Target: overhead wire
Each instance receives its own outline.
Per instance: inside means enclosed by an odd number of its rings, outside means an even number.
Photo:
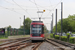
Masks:
[[[0,7],[1,7],[8,10],[15,12],[18,14],[22,15],[24,15],[18,12],[13,9],[12,10],[8,8],[4,7],[0,5]]]
[[[62,0],[54,6],[55,7],[51,9],[53,10],[60,4]],[[51,11],[49,11],[49,13],[45,16],[48,16]]]
[[[6,0],[3,0],[6,2],[10,4],[15,5],[15,3],[12,3]],[[26,7],[28,6],[21,5],[20,6]]]
[[[55,8],[60,4],[62,0],[58,3],[57,4],[53,9]]]
[[[38,10],[38,8],[37,5],[38,6],[35,1],[36,0],[34,0],[34,4],[35,4]],[[42,13],[41,17],[42,17],[43,13]],[[49,24],[51,23],[47,23],[45,24]],[[50,18],[45,17],[48,19]],[[44,19],[46,18],[41,18],[43,19]],[[33,18],[36,19],[38,18]]]
[[[7,9],[15,12],[19,14],[24,15],[14,10],[14,8],[11,8],[11,9],[2,6],[1,7],[5,9]],[[12,5],[16,5],[14,3],[12,3],[6,0],[4,0],[5,2],[12,4]],[[11,10],[12,9],[12,10]]]
[[[35,0],[34,1],[34,2],[39,12],[39,9],[35,1]]]
[[[13,0],[12,1],[23,10],[29,14],[27,11],[18,4]],[[35,4],[38,10],[40,10],[38,8],[38,4],[36,4],[35,0],[34,1],[33,3]],[[59,2],[53,9],[58,5],[61,3]],[[49,11],[48,15],[46,16],[48,16],[51,11]],[[4,0],[7,2],[8,2],[8,1]],[[32,2],[33,1],[29,0],[30,1]],[[11,4],[12,4],[13,3],[11,3]],[[30,14],[30,16],[31,16],[31,15]],[[41,16],[42,16],[42,15],[41,14]],[[10,2],[9,2],[9,3],[10,3]]]
[[[44,9],[50,10],[45,7],[41,6],[37,4],[36,5],[42,8],[46,8]],[[33,1],[29,0],[31,3],[35,4]]]
[[[15,5],[15,4],[10,2],[6,0],[4,0],[4,1],[13,5]],[[21,5],[20,6],[26,7],[28,6]],[[36,5],[38,6],[37,3]],[[28,9],[27,8],[27,10],[28,10]],[[32,9],[31,8],[31,10],[32,10]]]
[[[37,8],[38,9],[37,5],[38,6],[39,6],[41,5],[36,4],[35,0],[34,1],[33,3],[31,0],[28,0],[31,2],[36,5]],[[42,17],[43,13],[42,13],[41,17]],[[48,19],[50,18],[45,17]],[[46,18],[41,18],[43,19],[44,19]],[[41,7],[42,7],[43,6],[41,6]],[[51,10],[50,9],[50,11],[51,11]]]
[[[6,0],[4,0],[4,1],[13,5],[15,5],[15,4],[10,2]]]
[[[48,10],[49,10],[49,13],[46,15],[48,16],[51,11],[54,11],[54,9],[60,2],[56,5],[55,6],[55,7],[50,10],[50,9],[45,8]],[[44,8],[46,7],[39,6],[41,5],[36,4],[36,5],[41,7]],[[34,4],[36,3],[30,0],[28,1],[32,2]],[[52,6],[52,5],[51,4],[51,6]]]
[[[49,13],[45,16],[48,16],[50,14],[51,10],[49,10]],[[51,5],[51,0],[49,0],[50,2]]]
[[[32,16],[27,12],[28,11],[23,8],[13,0],[12,0],[14,3],[27,13],[28,13],[30,17]]]
[[[36,3],[35,0],[34,1],[34,2],[39,12],[39,8],[38,8]],[[38,12],[38,16],[39,18],[39,14]]]
[[[39,10],[38,6],[35,1],[35,0],[34,1],[34,2],[39,12]],[[42,12],[41,16],[41,18],[43,14]],[[39,13],[37,14],[39,15]],[[39,17],[40,16],[38,16],[38,17]]]

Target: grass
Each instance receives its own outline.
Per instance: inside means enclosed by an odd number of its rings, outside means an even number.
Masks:
[[[0,39],[8,39],[8,37],[4,36],[0,36]]]
[[[30,37],[30,35],[16,35],[12,36],[4,37],[6,36],[0,36],[0,39],[6,39],[15,38],[19,38]]]
[[[6,37],[0,37],[0,39],[9,39]]]
[[[14,36],[9,36],[8,39],[20,38],[29,37],[31,36],[29,35],[16,35]]]

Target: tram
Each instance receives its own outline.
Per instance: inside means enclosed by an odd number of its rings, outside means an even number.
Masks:
[[[43,21],[32,21],[31,25],[30,26],[30,39],[33,40],[44,40],[44,25]]]

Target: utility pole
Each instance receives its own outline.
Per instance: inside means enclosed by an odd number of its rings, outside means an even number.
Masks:
[[[53,14],[52,12],[52,16],[51,27],[51,33],[53,33]]]
[[[24,36],[25,34],[25,14],[24,16]]]
[[[57,8],[56,11],[56,32],[55,32],[57,35]]]
[[[61,35],[62,37],[62,32],[63,24],[62,23],[63,23],[62,19],[63,15],[63,3],[61,2]]]
[[[21,26],[21,16],[20,18],[20,28]]]
[[[53,12],[52,14],[52,34],[53,32]]]
[[[52,32],[52,20],[51,22],[51,34]]]

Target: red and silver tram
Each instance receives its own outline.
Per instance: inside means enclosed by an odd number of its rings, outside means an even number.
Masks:
[[[42,21],[32,21],[30,28],[30,39],[33,40],[44,40],[44,25]]]

